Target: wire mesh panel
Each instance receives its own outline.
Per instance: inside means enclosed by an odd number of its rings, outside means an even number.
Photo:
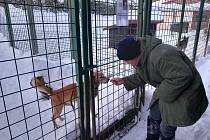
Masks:
[[[151,14],[157,18],[159,18],[163,21],[161,23],[157,25],[157,28],[156,37],[162,39],[163,43],[169,44],[175,46],[176,46],[184,51],[190,59],[193,59],[193,52],[195,43],[196,33],[197,26],[199,21],[200,3],[199,1],[177,0],[172,1],[168,0],[164,1],[157,1],[152,3],[152,11],[154,11],[155,12]],[[206,43],[207,37],[207,32],[210,14],[209,4],[205,3],[203,14],[203,18],[202,18],[200,31],[198,45],[197,52],[196,56],[197,58],[204,55],[205,41]],[[179,40],[183,45],[179,46],[178,44]],[[180,36],[180,41],[179,39],[179,35],[182,35]],[[182,17],[182,13],[183,15],[183,20]],[[184,8],[183,10],[183,6],[184,4]]]
[[[3,7],[0,6],[0,16],[1,22],[0,31],[4,36],[8,37],[8,33],[6,23],[7,23],[5,15],[5,11]],[[0,3],[0,5],[1,5],[1,4]],[[4,25],[3,26],[3,24],[4,24]]]
[[[208,52],[207,51],[206,49],[205,51],[205,47],[206,45],[208,50],[209,46],[209,44],[207,40],[209,40],[208,33],[209,27],[208,23],[209,25],[210,13],[210,4],[208,3],[204,3],[203,14],[202,19],[201,17],[201,22],[200,31],[198,45],[196,56],[196,60],[198,60],[200,57],[205,56],[203,55]],[[197,22],[199,21],[199,13],[196,13],[195,16],[196,23]],[[197,4],[195,7],[196,9],[200,9]],[[197,27],[197,24],[196,25]]]
[[[73,40],[77,39],[76,34],[71,33],[71,27],[76,26],[74,18],[76,17],[69,15],[79,9],[76,9],[67,0],[65,5],[60,4],[56,1],[25,1],[1,0],[0,3],[1,14],[0,25],[6,27],[10,26],[14,36],[13,40],[0,32],[0,117],[0,136],[2,140],[17,139],[23,140],[48,139],[52,140],[65,139],[68,135],[72,139],[80,139],[80,133],[79,116],[78,112],[79,106],[77,102],[78,94],[70,92],[68,87],[69,83],[77,83],[76,80],[78,73],[75,68],[78,62],[73,55],[77,50],[77,44],[72,48]],[[56,111],[61,118],[56,118],[56,124],[60,126],[55,129],[55,121],[53,124],[53,115]],[[64,100],[64,92],[69,92],[71,102]],[[6,22],[2,22],[2,19],[10,19],[10,23]],[[38,46],[38,53],[34,54],[33,52]],[[77,92],[77,88],[80,84],[76,84],[74,92]],[[14,42],[15,46],[11,47],[9,43]],[[49,100],[44,96],[49,96]],[[10,17],[7,17],[9,12]],[[67,87],[69,90],[65,91]]]
[[[130,75],[134,72],[133,68],[122,61],[118,60],[116,53],[117,44],[123,39],[127,36],[137,37],[137,15],[138,5],[137,1],[123,0],[119,1],[105,0],[91,0],[91,14],[93,50],[93,62],[97,67],[96,69],[103,72],[110,77],[122,77]],[[122,86],[114,86],[110,83],[102,84],[99,89],[99,96],[97,96],[95,101],[96,117],[95,115],[96,123],[96,132],[98,135],[102,134],[98,139],[103,139],[107,138],[114,139],[120,138],[130,128],[128,124],[132,125],[135,117],[135,115],[129,118],[133,121],[128,121],[129,119],[124,120],[122,118],[126,116],[130,110],[134,109],[135,107],[134,91],[129,92]],[[127,15],[125,11],[125,14],[125,21],[118,21],[117,12],[118,5],[122,5],[125,10],[127,9]],[[119,127],[117,126],[117,122],[121,123]]]
[[[59,60],[58,52],[61,51],[60,55],[61,59],[67,58],[71,58],[70,55],[70,38],[69,38],[71,27],[69,13],[71,13],[72,9],[68,9],[67,5],[61,4],[57,1],[47,1],[39,2],[39,0],[35,1],[18,1],[12,0],[7,2],[8,4],[10,16],[12,24],[12,28],[14,36],[14,40],[19,40],[15,44],[16,48],[26,52],[30,51],[30,42],[28,41],[30,33],[36,35],[38,54],[45,54],[47,50],[48,55],[49,60]],[[34,30],[31,30],[29,26],[34,25]],[[33,21],[30,20],[31,16],[33,16]],[[59,37],[59,42],[55,39]],[[30,15],[31,12],[33,15]],[[42,39],[45,38],[45,41]],[[46,48],[45,50],[45,46],[47,46]]]
[[[104,71],[107,75],[124,77],[134,72],[132,68],[117,59],[116,54],[116,50],[118,42],[127,36],[137,36],[137,29],[139,20],[138,17],[137,1],[125,1],[97,0],[93,0],[91,4],[92,29],[93,53],[94,63],[97,67],[97,69]],[[200,12],[200,1],[186,1],[185,5],[181,0],[173,1],[167,0],[165,1],[152,1],[151,14],[149,30],[148,34],[156,37],[162,39],[163,43],[169,44],[178,48],[185,52],[189,58],[193,59],[194,55],[199,22]],[[119,138],[124,133],[123,129],[118,129],[118,127],[109,127],[116,124],[117,121],[129,114],[129,110],[135,108],[134,100],[135,98],[135,93],[126,91],[123,86],[116,87],[109,84],[105,85],[102,85],[95,105],[96,111],[96,133],[104,133],[108,131],[110,138]],[[205,9],[206,16],[202,17],[201,29],[199,33],[198,49],[197,50],[196,57],[204,55],[205,41],[208,37],[204,37],[204,33],[208,25],[209,19],[208,14],[208,5]],[[123,16],[128,17],[128,21],[124,21],[123,23],[118,22],[117,11],[118,2],[121,2],[124,7],[127,4],[129,8],[128,15],[125,12]],[[123,118],[122,120],[122,126],[125,130],[129,129],[128,125],[123,125],[128,123]],[[145,13],[144,22],[147,17]],[[144,13],[146,12],[144,8]]]

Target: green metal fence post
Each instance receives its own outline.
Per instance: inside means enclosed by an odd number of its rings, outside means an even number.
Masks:
[[[145,0],[147,1],[142,0],[138,0],[138,21],[137,32],[137,36],[140,37],[144,36],[149,33],[150,29],[151,19],[152,0]],[[141,111],[141,105],[144,105],[145,95],[145,85],[144,85],[140,87],[135,90],[135,96],[136,94],[135,101],[135,106],[138,107],[138,110]],[[138,119],[140,119],[139,116],[140,115],[137,115]],[[141,91],[141,95],[140,93]]]
[[[138,15],[137,34],[138,37],[142,37],[143,31],[143,12],[144,4],[144,0],[138,0]],[[135,107],[139,108],[139,111],[141,111],[141,98],[143,93],[140,94],[140,88],[143,88],[141,87],[140,87],[136,89],[135,92],[135,97],[134,95],[135,103]],[[137,116],[138,118],[139,121],[139,115]]]
[[[204,58],[206,56],[208,45],[209,36],[210,32],[210,21],[208,24],[208,29],[206,38],[206,42],[204,52]]]
[[[183,23],[185,8],[186,0],[183,0],[182,6],[182,10],[180,22],[179,32],[178,39],[178,45],[179,45],[181,38],[182,31],[183,27]]]
[[[94,88],[94,81],[92,80],[95,80],[91,78],[93,78],[93,67],[94,69],[93,62],[93,57],[92,42],[92,33],[91,18],[91,7],[90,0],[88,0],[88,11],[87,9],[88,15],[88,35],[89,39],[88,37],[89,45],[89,50],[90,70],[91,70],[90,72],[91,82],[90,80],[91,84],[90,82],[91,86],[91,93],[89,94],[93,95],[90,97],[93,99],[89,100],[93,102],[91,104],[92,106],[92,125],[93,139],[95,140],[96,138],[96,123],[95,116],[96,118],[95,113],[95,103]]]
[[[201,0],[200,3],[199,17],[199,21],[197,22],[197,26],[195,40],[193,52],[193,58],[192,62],[195,64],[196,57],[197,49],[199,38],[199,37],[201,26],[202,19],[204,6],[205,0]]]
[[[142,33],[143,19],[143,5],[144,1],[142,0],[138,0],[138,17],[137,22],[138,20],[137,25],[137,37],[142,37]],[[135,92],[134,100],[135,102],[135,107],[139,108],[140,111],[141,109],[141,104],[140,99],[141,95],[140,94],[140,90],[138,90],[142,87],[140,87],[136,89]],[[139,118],[139,114],[137,114],[138,120]]]
[[[68,8],[69,9],[68,14],[68,23],[72,23],[73,24],[69,24],[69,33],[72,38],[71,39],[71,44],[72,50],[76,50],[76,46],[77,42],[76,43],[77,39],[73,37],[77,36],[76,35],[76,26],[75,15],[75,11],[72,9],[75,9],[75,5],[74,1],[70,0],[65,0],[65,4]],[[72,57],[76,60],[77,59],[77,55],[76,51],[71,51],[71,53]],[[77,70],[76,72],[78,72]]]
[[[143,25],[142,23],[143,27],[142,28],[144,29],[140,30],[138,29],[141,34],[141,36],[146,36],[150,31],[151,18],[152,4],[152,0],[148,0],[144,1],[143,0],[138,2],[143,5],[144,5],[144,6],[143,10],[142,10],[144,14],[143,21],[142,19]],[[144,105],[145,95],[145,85],[141,86],[141,92],[140,101],[140,105],[142,102],[142,105]],[[140,5],[139,7],[142,8],[143,6]],[[141,30],[142,32],[142,33],[140,32]],[[142,27],[137,27],[140,28]]]
[[[147,8],[148,7],[147,11],[144,12],[147,12],[147,19],[146,17],[147,21],[146,30],[146,34],[149,34],[150,32],[151,22],[151,18],[152,4],[152,0],[147,0],[148,2]]]
[[[142,32],[144,33],[142,33],[144,37],[147,33],[147,26],[148,22],[147,24],[148,19],[147,21],[148,13],[148,6],[149,2],[150,1],[146,0],[144,2],[144,7],[143,14],[144,12],[143,21],[143,31]]]
[[[145,1],[144,16],[145,14],[144,21],[144,27],[143,27],[145,31],[143,32],[143,36],[149,35],[148,34],[150,30],[151,18],[152,1],[153,0],[147,0]],[[145,102],[145,85],[141,86],[141,95],[140,99],[143,106]]]
[[[12,25],[11,20],[10,12],[8,4],[8,1],[6,0],[4,0],[4,8],[6,16],[7,26],[8,31],[9,35],[9,40],[10,38],[9,43],[10,41],[10,46],[15,47],[14,37]]]
[[[27,5],[26,7],[27,9],[27,17],[29,24],[30,33],[31,39],[32,45],[31,43],[32,49],[32,53],[33,55],[38,54],[38,49],[37,38],[35,24],[34,16],[33,11],[33,5],[32,7],[33,2],[32,0],[28,0],[26,1]]]
[[[144,10],[142,11],[144,11],[143,26],[143,36],[147,35],[149,33],[150,29],[151,25],[150,27],[151,21],[151,16],[152,4],[152,0],[148,0],[144,1]]]
[[[143,29],[143,11],[144,5],[143,7],[144,3],[144,0],[138,0],[138,20],[137,33],[138,37],[142,37]]]
[[[85,103],[86,108],[85,119],[86,137],[86,139],[88,139],[89,140],[91,136],[90,135],[90,101],[89,94],[90,96],[89,90],[90,92],[89,85],[89,48],[88,39],[89,35],[88,30],[88,14],[87,16],[88,10],[88,1],[86,1],[82,0],[81,2],[82,10],[81,8],[82,26],[82,34],[83,52],[84,58],[83,56],[84,68],[84,78],[85,96]]]
[[[74,59],[77,60],[76,67],[76,71],[78,75],[77,76],[77,82],[79,85],[79,104],[80,112],[79,110],[80,124],[80,130],[81,140],[85,140],[84,115],[84,99],[83,97],[84,93],[82,73],[83,73],[82,63],[81,48],[80,31],[80,21],[79,16],[80,18],[79,9],[79,1],[77,0],[71,1],[73,0],[68,0],[69,8],[70,10],[71,8],[72,13],[69,18],[73,21],[70,22],[75,24],[71,24],[71,34],[73,39],[72,40],[72,49],[75,49],[76,51],[76,53],[72,53]]]

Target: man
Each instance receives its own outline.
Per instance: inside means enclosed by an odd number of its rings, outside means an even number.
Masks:
[[[200,76],[198,72],[195,67],[185,54],[180,50],[174,47],[169,45],[163,44],[161,40],[150,36],[147,36],[138,40],[129,37],[119,42],[117,50],[117,55],[120,60],[124,60],[127,64],[131,64],[136,69],[136,73],[132,75],[126,77],[120,78],[116,77],[110,80],[113,84],[118,85],[124,84],[125,88],[128,90],[132,90],[146,83],[150,84],[156,88],[149,106],[150,110],[147,123],[147,136],[146,140],[159,140],[159,138],[162,140],[175,140],[175,132],[177,127],[183,127],[191,125],[195,123],[202,115],[205,111],[208,105],[208,102],[203,84]]]

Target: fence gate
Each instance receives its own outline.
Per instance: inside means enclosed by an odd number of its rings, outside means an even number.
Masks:
[[[116,55],[116,51],[117,43],[126,36],[131,36],[136,37],[137,35],[138,2],[136,1],[118,0],[120,1],[102,1],[94,0],[90,1],[81,1],[82,33],[82,46],[84,58],[84,69],[90,69],[90,78],[93,71],[102,71],[105,75],[109,77],[118,76],[123,77],[131,74],[134,72],[132,67],[123,63],[122,61],[119,61]],[[123,86],[114,86],[110,83],[105,84],[100,84],[99,89],[98,96],[96,96],[93,104],[95,109],[95,113],[92,113],[91,119],[93,122],[89,124],[89,114],[87,118],[86,126],[90,126],[93,138],[94,139],[118,139],[122,137],[137,121],[138,115],[138,104],[136,100],[136,95],[134,91],[130,92],[126,91]],[[87,128],[87,140],[90,136],[88,135],[89,130]],[[88,106],[88,98],[86,101],[86,106]],[[91,83],[92,87],[94,85]],[[86,81],[88,81],[88,77]]]
[[[0,137],[5,140],[14,139],[29,140],[48,139],[53,140],[66,139],[70,140],[75,139],[120,139],[133,125],[137,123],[138,117],[138,92],[133,91],[129,92],[122,86],[113,86],[110,82],[97,80],[104,77],[105,80],[114,76],[127,76],[134,72],[131,66],[125,64],[117,59],[116,54],[117,43],[126,36],[137,36],[138,1],[123,0],[115,1],[102,1],[94,0],[90,1],[66,0],[61,1],[55,0],[0,0],[0,23],[1,27],[0,40],[0,113]],[[126,11],[125,15],[116,14],[116,8]],[[57,112],[60,117],[53,123],[53,114]],[[55,123],[59,126],[55,129]]]

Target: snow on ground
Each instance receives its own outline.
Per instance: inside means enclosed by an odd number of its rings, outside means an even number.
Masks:
[[[35,75],[44,75],[45,81],[52,81],[56,80],[59,82],[51,83],[53,88],[57,88],[61,87],[63,81],[64,85],[76,79],[71,78],[67,78],[64,80],[58,80],[61,79],[61,66],[62,64],[62,78],[75,74],[74,65],[69,64],[64,66],[65,62],[53,61],[49,61],[46,63],[46,57],[36,57],[32,60],[30,53],[23,52],[9,47],[8,42],[1,42],[0,47],[0,74],[1,82],[0,103],[0,136],[5,140],[10,139],[8,124],[5,110],[7,110],[8,119],[11,126],[10,128],[13,137],[17,136],[29,130],[29,132],[19,137],[21,139],[27,139],[27,134],[30,139],[36,139],[40,137],[44,134],[46,139],[59,139],[75,129],[75,121],[74,123],[75,116],[71,113],[66,114],[65,118],[68,123],[66,126],[54,131],[51,119],[50,101],[37,101],[40,97],[36,90],[31,87],[29,83],[31,78]],[[100,93],[97,101],[96,102],[96,114],[99,110],[99,116],[96,120],[98,126],[101,125],[99,130],[106,128],[106,126],[122,116],[128,108],[133,103],[132,94],[127,94],[121,95],[119,94],[125,90],[121,87],[113,87],[108,84],[100,87]],[[210,112],[209,108],[198,122],[192,126],[183,128],[178,128],[176,136],[176,140],[195,140],[199,139],[206,140],[210,140],[210,128],[209,124]],[[146,104],[141,114],[141,121],[122,139],[145,139],[146,135],[146,120],[148,113],[147,107],[152,94],[153,90],[149,88],[146,95]],[[210,93],[210,83],[209,79],[210,75],[210,57],[209,55],[205,58],[201,58],[196,64],[197,67],[201,74],[207,92]],[[65,112],[73,111],[71,107],[65,107]],[[120,65],[122,71],[128,68],[127,67]],[[5,40],[2,34],[0,34],[0,39]],[[118,91],[119,89],[121,91],[116,94],[110,94]],[[124,102],[127,98],[131,98],[128,102]],[[8,94],[17,91],[17,93],[10,95]],[[51,68],[46,71],[47,65]],[[5,97],[3,102],[2,93]],[[109,89],[104,87],[109,86]],[[16,59],[18,58],[25,58],[23,59]],[[19,77],[20,82],[17,81]],[[18,73],[20,76],[16,76]],[[208,99],[210,96],[208,93]],[[24,104],[24,109],[22,105],[22,104]],[[24,118],[28,118],[25,121]],[[45,135],[46,133],[50,134]]]
[[[26,57],[31,56],[30,53],[24,53],[9,46],[7,42],[3,43],[0,43],[0,77],[1,81],[0,104],[0,130],[0,137],[5,140],[10,139],[10,135],[9,131],[11,131],[12,138],[21,135],[21,136],[17,138],[24,140],[27,139],[27,134],[29,139],[36,139],[42,136],[42,132],[44,134],[50,133],[44,137],[47,139],[51,139],[55,138],[58,139],[64,136],[68,133],[74,130],[75,126],[74,120],[75,116],[71,113],[66,114],[66,122],[73,122],[66,125],[69,129],[65,129],[65,127],[60,128],[54,132],[53,125],[51,121],[51,116],[52,114],[50,101],[44,101],[38,99],[40,99],[39,95],[34,88],[31,88],[30,81],[34,75],[38,76],[43,75],[46,81],[48,81],[48,72],[51,81],[57,80],[58,82],[53,83],[50,85],[54,88],[62,87],[61,86],[63,82],[65,84],[73,80],[71,78],[67,78],[64,80],[58,80],[61,78],[61,74],[60,67],[55,66],[60,66],[59,62],[48,62],[49,71],[46,70],[47,66],[46,61],[41,60],[45,58],[38,59],[34,58],[33,64],[31,58]],[[67,66],[63,66],[62,77],[68,77],[70,73],[73,66],[65,65]],[[72,111],[72,107],[65,107],[68,111]],[[2,34],[0,34],[0,38],[4,40]],[[26,131],[30,132],[20,135]],[[10,129],[6,126],[11,125]],[[16,59],[18,58],[25,58],[23,59]],[[24,118],[28,118],[25,121]],[[3,94],[5,96],[2,98]],[[8,122],[7,119],[7,115],[8,117]],[[19,74],[19,76],[16,75]]]
[[[1,81],[0,100],[0,137],[5,140],[10,139],[10,131],[13,138],[17,137],[23,140],[27,139],[27,135],[31,139],[37,139],[44,135],[44,138],[52,140],[64,137],[69,133],[73,138],[79,130],[75,131],[78,125],[78,114],[74,115],[70,106],[65,106],[63,113],[65,113],[65,119],[63,123],[68,123],[55,131],[51,119],[52,112],[51,111],[51,105],[50,101],[45,101],[41,100],[40,93],[37,92],[36,89],[31,87],[30,83],[31,77],[43,75],[45,80],[48,84],[50,80],[50,86],[56,89],[66,85],[74,80],[75,81],[76,74],[75,70],[74,60],[70,62],[66,60],[64,61],[53,61],[47,60],[45,56],[32,57],[30,53],[11,48],[8,42],[0,42],[0,77]],[[96,99],[96,112],[98,115],[96,119],[97,131],[98,132],[106,128],[110,124],[116,120],[121,118],[129,108],[133,107],[133,92],[128,92],[122,87],[113,87],[111,83],[110,83],[99,86],[99,95]],[[124,71],[128,68],[123,65],[120,65],[121,69],[120,70]],[[7,39],[0,33],[0,39],[5,40]],[[9,131],[8,122],[11,127]],[[28,132],[23,135],[20,135],[25,132]],[[108,69],[106,72],[109,73]]]
[[[65,121],[69,124],[54,133],[51,120],[51,106],[50,101],[41,101],[39,92],[38,94],[35,89],[31,88],[30,83],[31,78],[35,76],[44,76],[45,81],[48,83],[50,82],[50,86],[56,89],[73,81],[75,81],[75,64],[69,64],[75,61],[71,58],[69,47],[69,39],[63,40],[60,39],[59,45],[57,40],[53,38],[64,37],[69,38],[69,34],[68,13],[57,13],[57,17],[54,13],[41,11],[34,10],[35,23],[49,23],[51,24],[36,25],[36,29],[38,41],[39,54],[49,53],[47,60],[46,55],[31,58],[31,54],[27,51],[30,49],[29,41],[19,41],[22,40],[28,40],[28,36],[25,11],[9,5],[11,12],[12,23],[18,23],[18,25],[13,25],[15,39],[17,48],[22,49],[22,51],[9,47],[8,39],[0,34],[0,53],[0,76],[2,89],[0,96],[5,95],[4,100],[0,97],[0,122],[1,126],[0,136],[5,139],[10,138],[6,115],[8,115],[9,123],[11,125],[12,136],[15,137],[28,130],[30,134],[26,134],[22,137],[29,135],[29,138],[33,139],[41,137],[42,133],[47,136],[44,138],[58,139],[75,129],[75,125],[73,113],[71,107],[66,107],[65,110],[65,118],[71,118]],[[105,129],[106,127],[117,119],[121,118],[129,108],[133,107],[133,92],[128,92],[122,87],[112,87],[110,83],[100,86],[99,96],[96,99],[96,112],[98,115],[96,122],[98,129],[97,131]],[[123,65],[118,62],[114,63],[109,63],[117,60],[114,50],[109,48],[104,48],[107,44],[106,38],[108,34],[108,30],[103,30],[104,27],[115,24],[114,16],[93,16],[92,20],[96,20],[97,22],[93,24],[93,38],[99,42],[95,46],[93,42],[94,60],[97,60],[97,65],[103,65],[98,68],[102,69],[106,75],[118,73],[118,76],[123,76],[127,75],[132,71],[125,72],[129,67]],[[62,62],[58,61],[59,54],[49,54],[57,52],[59,47],[62,49],[60,51],[68,50],[68,52],[61,53]],[[66,60],[62,59],[67,55],[68,56]],[[53,24],[57,22],[65,24]],[[6,33],[2,28],[1,32]],[[6,114],[5,110],[9,110],[7,114]],[[99,54],[96,50],[97,48],[100,53]],[[2,16],[5,16],[2,11]],[[100,39],[105,37],[105,40]],[[23,129],[18,130],[19,127]],[[26,121],[23,120],[27,117]],[[97,27],[102,27],[98,29]],[[46,135],[49,131],[50,133]]]
[[[1,81],[0,100],[0,137],[5,140],[10,139],[10,135],[6,115],[8,116],[12,136],[14,137],[29,130],[29,132],[17,138],[23,140],[27,139],[27,134],[29,139],[36,139],[44,135],[44,139],[58,139],[64,136],[68,133],[74,131],[76,124],[74,115],[71,107],[66,106],[64,111],[67,125],[55,131],[54,131],[51,119],[51,106],[50,101],[41,101],[39,95],[33,87],[32,89],[29,83],[32,77],[42,75],[45,79],[55,89],[59,88],[74,80],[71,76],[76,74],[75,69],[75,65],[69,63],[74,62],[74,59],[61,61],[47,61],[45,56],[31,58],[31,54],[29,52],[25,52],[9,47],[8,42],[0,42],[0,77]],[[96,112],[98,115],[96,122],[98,129],[97,131],[101,130],[107,127],[107,125],[122,117],[129,108],[133,107],[133,92],[127,93],[123,87],[112,86],[111,83],[100,85],[99,95],[96,99]],[[116,16],[103,16],[95,15],[92,20],[97,22],[93,22],[93,56],[96,61],[97,65],[103,65],[98,68],[102,69],[108,76],[111,72],[112,75],[124,76],[130,74],[130,71],[125,74],[123,73],[130,68],[119,62],[112,63],[110,62],[116,61],[115,50],[106,47],[109,45],[107,39],[108,35],[108,31],[102,29],[105,27],[110,26],[116,23]],[[57,39],[48,39],[55,37],[65,37],[69,35],[69,31],[68,16],[66,13],[58,13],[57,17],[58,23],[68,23],[57,27],[53,24],[56,22],[55,13],[46,12],[40,13],[40,11],[35,10],[35,21],[38,23],[51,23],[43,26],[36,26],[37,36],[38,39],[49,38],[47,39],[38,41],[39,48],[41,53],[46,53],[45,50],[49,53],[58,51],[58,47],[63,47],[64,50],[70,46],[69,40],[60,40],[59,45]],[[208,110],[199,122],[191,127],[183,128],[179,128],[177,131],[177,140],[195,140],[199,139],[206,140],[210,139],[207,134],[210,130],[208,126],[210,111],[208,107]],[[10,5],[13,23],[19,23],[22,25],[13,25],[15,35],[17,40],[28,39],[27,26],[23,23],[26,23],[25,14],[23,10],[15,8]],[[122,139],[136,139],[144,140],[146,136],[146,118],[148,113],[147,109],[148,101],[146,104],[141,115],[141,120],[134,129],[133,129]],[[208,79],[210,71],[207,65],[209,66],[209,55],[207,58],[203,58],[196,64],[202,76],[208,93],[210,88],[209,79]],[[162,39],[166,43],[173,43],[170,45],[175,45],[176,43],[177,34],[171,34],[169,35],[162,31],[158,31],[156,36]],[[28,41],[17,41],[16,45],[29,47]],[[149,101],[153,91],[152,89],[147,89],[146,100]],[[57,60],[57,54],[53,54],[48,57],[52,60]],[[1,34],[0,35],[0,41],[5,41],[8,39]],[[5,28],[0,28],[0,31],[5,33]],[[192,49],[188,47],[186,51],[190,50],[192,53]],[[131,19],[136,17],[134,15],[128,18]],[[194,33],[190,33],[189,36],[194,36]],[[188,46],[190,46],[194,43],[189,42]],[[67,54],[61,54],[70,56],[70,55],[67,51]],[[17,93],[9,95],[14,92],[18,92]],[[184,136],[189,136],[189,138],[185,138]],[[4,95],[4,102],[2,96],[2,95]]]
[[[186,127],[179,127],[176,132],[176,140],[210,140],[210,107],[209,105],[206,111],[198,122],[197,121],[194,125]],[[134,128],[130,130],[128,134],[121,139],[123,140],[145,140],[146,138],[146,121],[148,113],[147,107],[148,109],[148,103],[150,102],[153,91],[154,90],[147,90],[146,93],[146,98],[145,100],[146,104],[143,108],[143,110],[141,116],[141,120]],[[210,55],[206,56],[208,57],[202,58],[197,62],[196,61],[196,66],[201,75],[206,91],[209,101],[210,99]]]

